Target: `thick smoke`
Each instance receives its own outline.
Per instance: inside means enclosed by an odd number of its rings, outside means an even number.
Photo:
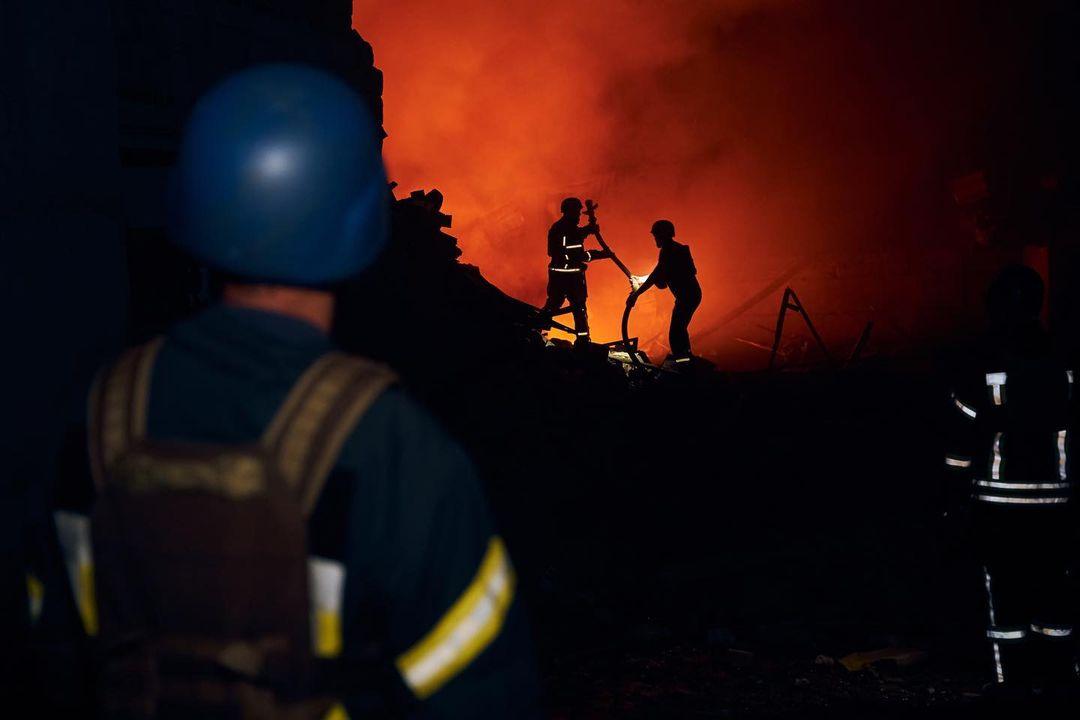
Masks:
[[[546,278],[545,235],[563,195],[597,199],[605,238],[636,273],[650,270],[657,254],[648,231],[653,219],[670,218],[696,258],[706,298],[691,329],[698,352],[760,365],[764,354],[738,339],[767,344],[785,281],[795,287],[828,341],[843,354],[869,318],[878,320],[878,347],[941,331],[941,307],[959,307],[954,273],[967,242],[947,225],[947,173],[969,168],[950,167],[946,147],[978,109],[980,52],[963,2],[941,10],[938,3],[636,0],[486,2],[479,0],[354,0],[354,25],[374,46],[378,65],[385,71],[386,151],[390,174],[405,189],[438,187],[443,191],[466,257],[506,291],[530,302],[542,303]],[[611,263],[590,269],[590,312],[597,340],[615,339],[628,284]],[[671,297],[655,292],[635,312],[634,331],[662,353]],[[735,311],[756,295],[762,298],[733,320]]]

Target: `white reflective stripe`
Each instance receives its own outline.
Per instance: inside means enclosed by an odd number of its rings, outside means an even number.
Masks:
[[[954,402],[957,408],[961,410],[965,414],[974,419],[977,417],[977,413],[975,409],[969,406],[964,403],[958,398],[954,398]]]
[[[555,272],[572,273],[580,272],[583,270],[580,268],[557,268],[551,267],[550,270]]]
[[[580,332],[576,332],[577,337],[586,337],[590,334],[589,333],[588,331],[584,331]]]
[[[513,599],[515,580],[513,570],[501,539],[494,537],[491,541],[477,574],[461,596],[432,630],[396,660],[396,665],[406,683],[417,697],[425,700],[463,669],[498,636]]]
[[[72,593],[87,635],[97,635],[98,623],[94,582],[92,543],[90,521],[86,515],[64,511],[55,511],[54,516],[59,543],[62,551]]]
[[[1008,497],[984,495],[977,495],[975,499],[985,502],[1004,504],[1057,504],[1069,502],[1069,498],[1065,497],[1039,498],[1030,498]]]
[[[578,249],[583,247],[583,244],[577,244],[573,245],[565,245],[563,246],[567,249]]]
[[[591,251],[586,251],[585,253],[587,261],[591,262],[592,258],[592,256]]]
[[[690,362],[690,358],[678,358],[673,361],[676,363],[681,363]]]
[[[1074,374],[1073,370],[1066,370],[1066,372],[1067,380],[1070,385],[1074,383]]]
[[[341,654],[342,643],[341,612],[346,572],[342,563],[316,556],[310,556],[307,561],[309,582],[311,634],[313,652],[318,657],[335,657]]]
[[[1057,435],[1057,450],[1058,456],[1059,476],[1061,480],[1067,480],[1067,450],[1066,446],[1067,436],[1067,430],[1060,430]]]
[[[999,644],[995,641],[993,644],[993,649],[995,664],[996,678],[998,683],[1005,683],[1005,678],[1001,656]]]
[[[1070,487],[1070,483],[1022,483],[1000,482],[994,482],[983,480],[977,480],[976,485],[983,487],[998,489],[1017,490],[1047,490],[1066,489]]]
[[[1073,630],[1071,626],[1047,626],[1032,624],[1030,627],[1033,632],[1050,637],[1066,637],[1071,635]]]
[[[1001,452],[1001,441],[1003,433],[997,432],[993,444],[993,453],[991,467],[991,479],[997,480],[1000,479],[1000,471],[1002,459]]]
[[[988,596],[988,600],[990,623],[992,627],[995,623],[995,615],[991,585],[991,578],[987,568],[984,565],[984,572],[985,586]]]
[[[966,468],[971,467],[972,463],[970,459],[957,456],[946,455],[945,460],[945,465],[953,467]]]
[[[986,384],[992,388],[993,400],[995,405],[999,406],[1003,404],[1002,389],[1007,380],[1007,373],[1004,372],[986,373]]]
[[[1001,630],[992,628],[987,630],[987,637],[991,639],[1008,640],[1015,640],[1022,639],[1027,636],[1027,631],[1023,629],[1009,630]]]
[[[564,235],[562,238],[562,245],[564,248],[567,247],[567,236]]]

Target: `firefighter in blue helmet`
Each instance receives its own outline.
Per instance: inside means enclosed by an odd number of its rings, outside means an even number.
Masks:
[[[537,688],[510,557],[492,525],[473,465],[429,415],[396,386],[387,367],[334,350],[328,336],[334,307],[333,284],[369,267],[386,240],[387,189],[374,125],[358,97],[337,79],[303,66],[272,65],[239,72],[197,103],[184,135],[171,196],[176,242],[225,276],[223,301],[146,345],[132,349],[100,373],[90,396],[87,473],[73,472],[60,490],[56,526],[74,600],[69,605],[96,646],[97,703],[105,716],[267,717],[358,717],[381,713],[425,717],[532,717]]]
[[[974,535],[986,597],[986,635],[996,690],[1010,697],[1023,696],[1033,688],[1070,685],[1075,679],[1072,606],[1069,600],[1070,533],[1074,522],[1074,502],[1071,472],[1073,374],[1055,352],[1039,320],[1045,288],[1036,271],[1019,265],[1006,268],[993,282],[986,297],[990,329],[964,356],[954,374],[949,402],[950,442],[944,462],[954,485],[963,487],[971,501]]]

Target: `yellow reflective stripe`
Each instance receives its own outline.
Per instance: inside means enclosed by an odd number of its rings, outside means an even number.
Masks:
[[[324,610],[315,610],[314,649],[316,657],[329,658],[339,657],[342,650],[342,641],[341,618],[339,612]]]
[[[323,716],[323,720],[349,720],[349,716],[346,710],[342,704],[337,703]]]
[[[94,579],[94,567],[92,563],[79,565],[78,574],[77,604],[87,635],[96,636],[99,630]]]
[[[345,577],[345,569],[342,563],[316,556],[309,556],[307,563],[308,567],[312,647],[314,653],[317,657],[332,658],[341,655],[343,645],[341,615]]]
[[[43,583],[34,574],[26,573],[26,581],[29,611],[31,624],[36,625],[41,616],[45,589]]]
[[[430,632],[396,660],[397,668],[416,696],[422,699],[429,697],[455,676],[488,646],[500,632],[513,599],[515,578],[504,544],[499,537],[492,537],[477,575],[457,601]]]
[[[58,510],[54,514],[59,542],[63,551],[66,567],[75,603],[87,634],[93,636],[98,633],[98,619],[95,589],[91,535],[89,518],[84,515]]]

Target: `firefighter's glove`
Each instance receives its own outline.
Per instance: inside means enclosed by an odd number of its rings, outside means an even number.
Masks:
[[[596,223],[591,223],[583,227],[586,234],[598,235],[600,232],[600,226]]]

